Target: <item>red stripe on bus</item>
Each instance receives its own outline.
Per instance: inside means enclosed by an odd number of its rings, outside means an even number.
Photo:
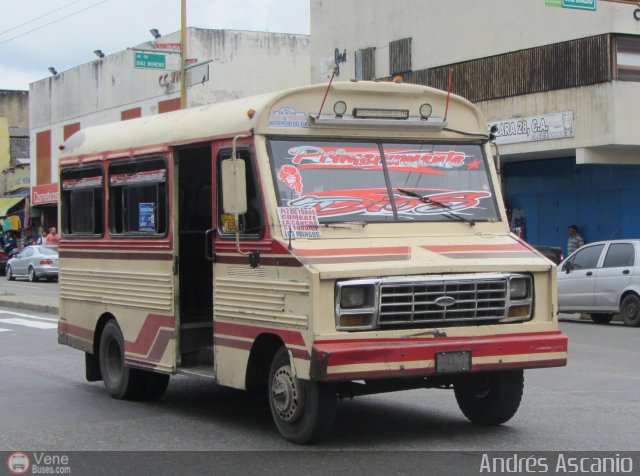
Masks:
[[[216,346],[231,348],[238,350],[249,351],[253,348],[254,341],[249,341],[230,338],[215,336],[214,338],[214,342]],[[288,347],[288,349],[291,353],[294,358],[305,360],[310,360],[310,354],[306,350]]]
[[[168,316],[149,314],[139,332],[135,341],[125,341],[125,352],[130,353],[147,356],[150,352],[154,343],[162,328],[168,328],[173,332],[175,328],[175,320],[173,316]]]
[[[172,261],[174,258],[172,253],[144,253],[136,251],[113,251],[115,252],[86,250],[87,251],[77,251],[61,250],[58,255],[62,258],[75,258],[90,259],[113,260],[136,260],[159,261]]]
[[[263,334],[275,334],[282,338],[286,345],[307,346],[301,333],[299,332],[267,327],[262,327],[222,322],[214,322],[214,335],[228,337],[240,337],[248,339],[254,339]]]
[[[438,253],[471,252],[509,251],[530,252],[531,250],[520,243],[516,242],[503,244],[481,244],[459,245],[422,245],[421,248],[430,251]]]
[[[58,323],[58,328],[59,332],[81,339],[90,341],[92,342],[94,338],[94,334],[93,330],[88,329],[78,326],[69,323],[61,320]]]
[[[402,255],[410,255],[411,248],[407,246],[399,246],[395,247],[380,247],[348,248],[326,249],[296,249],[293,253],[298,256],[303,257],[324,257],[347,256],[389,255],[395,254]]]

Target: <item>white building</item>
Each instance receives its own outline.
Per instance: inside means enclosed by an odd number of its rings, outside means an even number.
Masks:
[[[640,206],[634,198],[640,193],[640,136],[637,132],[640,116],[640,9],[637,0],[403,0],[395,3],[382,0],[311,0],[311,82],[327,82],[327,65],[339,58],[340,80],[361,79],[389,79],[399,74],[407,81],[447,89],[451,67],[453,71],[452,91],[474,101],[484,112],[489,123],[498,125],[507,204],[518,211],[518,226],[527,240],[534,244],[565,246],[567,225],[577,223],[588,241],[612,238],[640,237]],[[578,8],[564,8],[564,3]]]
[[[64,72],[59,72],[30,85],[29,113],[31,134],[31,152],[32,216],[36,218],[34,222],[48,227],[57,224],[57,185],[59,145],[74,132],[85,127],[170,111],[180,108],[180,58],[178,54],[161,53],[179,47],[180,33],[176,32],[127,50],[108,55]],[[212,61],[192,69],[187,74],[187,107],[223,101],[310,83],[309,36],[261,32],[187,28],[187,58],[201,63]]]

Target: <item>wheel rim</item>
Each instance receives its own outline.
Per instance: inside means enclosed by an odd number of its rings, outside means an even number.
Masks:
[[[271,390],[270,394],[273,407],[280,418],[290,423],[297,421],[302,415],[301,395],[298,381],[291,372],[291,368],[287,365],[279,368],[273,377]]]
[[[29,279],[30,281],[34,281],[35,275],[33,268],[30,268],[29,271]]]
[[[12,276],[12,272],[11,267],[7,267],[6,273],[7,279],[9,279],[10,280]]]
[[[105,359],[107,376],[112,383],[117,383],[121,379],[123,366],[122,355],[120,347],[118,343],[115,339],[110,339],[105,350]]]
[[[636,317],[638,310],[638,306],[635,300],[630,300],[625,307],[625,316],[628,318],[632,319]]]

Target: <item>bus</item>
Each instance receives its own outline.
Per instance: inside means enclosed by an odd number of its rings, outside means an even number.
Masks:
[[[102,381],[108,393],[116,399],[158,399],[166,390],[171,374],[206,376],[219,385],[265,393],[276,428],[286,440],[302,445],[329,436],[340,399],[408,389],[451,389],[463,414],[473,423],[495,425],[507,422],[520,406],[524,385],[523,369],[566,366],[567,338],[558,328],[555,265],[510,232],[485,119],[474,105],[460,97],[424,86],[386,82],[360,81],[310,86],[82,129],[60,145],[60,293],[59,342],[84,352],[87,381]]]

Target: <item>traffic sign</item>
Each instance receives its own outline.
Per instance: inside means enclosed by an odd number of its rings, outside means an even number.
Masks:
[[[158,49],[173,50],[180,51],[181,49],[181,44],[179,43],[157,43],[153,45],[155,46],[154,47]]]
[[[588,10],[595,11],[596,9],[596,0],[562,0],[562,5],[564,8],[568,8]]]
[[[164,54],[155,54],[136,52],[134,59],[134,68],[151,69],[166,69],[166,58]]]

